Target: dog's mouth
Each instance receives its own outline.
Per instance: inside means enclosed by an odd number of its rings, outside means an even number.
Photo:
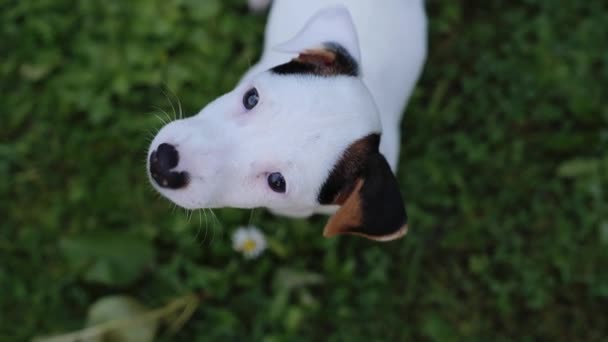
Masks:
[[[171,189],[178,189],[186,187],[190,181],[190,178],[188,173],[184,171],[180,172],[172,171],[168,173],[158,173],[151,170],[151,177],[157,185],[162,188]]]

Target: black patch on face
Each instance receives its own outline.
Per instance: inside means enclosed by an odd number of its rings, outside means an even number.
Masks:
[[[371,134],[356,141],[347,148],[342,156],[321,188],[318,197],[318,202],[323,205],[332,204],[341,204],[345,198],[339,194],[346,195],[351,192],[348,189],[354,187],[356,180],[362,176],[367,160],[372,153],[378,153],[380,138],[380,134]]]
[[[355,77],[359,75],[358,64],[345,48],[336,43],[331,42],[323,44],[323,49],[317,49],[307,50],[299,54],[299,56],[289,62],[270,69],[271,72],[281,75],[300,74],[306,74],[326,77],[342,75]]]

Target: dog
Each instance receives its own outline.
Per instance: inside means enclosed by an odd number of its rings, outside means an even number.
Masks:
[[[426,57],[426,17],[423,0],[347,0],[338,1],[317,0],[276,0],[272,3],[266,28],[264,48],[260,61],[247,72],[233,90],[211,102],[193,117],[167,123],[157,134],[149,147],[147,166],[149,178],[157,191],[178,205],[188,209],[229,207],[244,208],[265,207],[275,214],[293,217],[306,217],[316,213],[332,214],[324,228],[324,236],[329,237],[339,234],[353,234],[380,241],[396,240],[407,232],[407,214],[395,175],[400,145],[400,122],[405,106],[422,70]],[[265,5],[269,0],[250,0],[250,6]]]

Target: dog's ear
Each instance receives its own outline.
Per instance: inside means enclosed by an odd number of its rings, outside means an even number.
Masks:
[[[324,229],[324,237],[330,237],[340,234],[353,234],[379,241],[387,241],[399,238],[407,232],[407,216],[403,200],[395,177],[386,159],[377,151],[377,143],[380,138],[376,135],[371,135],[352,144],[346,151],[324,184],[319,195],[319,202],[323,204],[337,204],[341,206],[329,220]]]
[[[336,6],[319,11],[307,22],[302,30],[293,38],[285,43],[278,45],[274,49],[280,52],[297,53],[297,57],[290,62],[273,68],[272,71],[280,74],[295,73],[312,73],[324,76],[341,75],[358,76],[358,66],[360,62],[360,50],[356,30],[348,10],[342,6]]]

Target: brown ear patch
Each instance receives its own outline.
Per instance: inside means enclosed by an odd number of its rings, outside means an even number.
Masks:
[[[334,43],[325,43],[322,48],[306,50],[302,52],[295,58],[289,62],[275,67],[270,70],[273,72],[281,75],[298,74],[309,74],[326,77],[342,75],[351,76],[358,76],[358,64],[347,51],[341,45]]]
[[[353,195],[345,199],[339,211],[330,218],[325,227],[323,235],[326,237],[330,237],[347,232],[351,229],[363,225],[363,219],[361,209],[361,201],[359,195]],[[363,186],[363,180],[359,179],[351,193],[358,194]]]

